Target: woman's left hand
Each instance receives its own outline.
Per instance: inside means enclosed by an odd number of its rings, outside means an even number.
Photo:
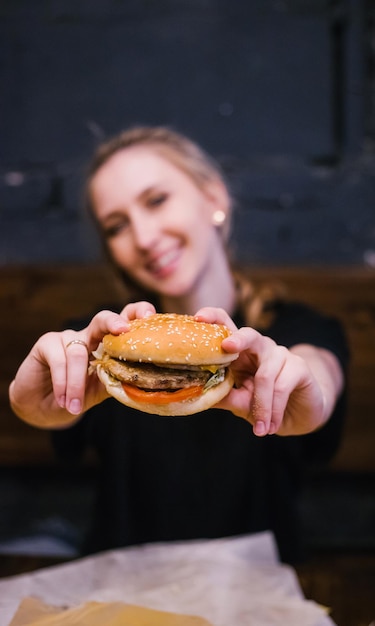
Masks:
[[[320,427],[329,419],[343,384],[343,374],[337,358],[327,350],[306,344],[300,344],[288,349],[275,343],[272,339],[249,327],[237,328],[225,310],[207,307],[198,311],[196,315],[197,319],[213,323],[225,324],[234,333],[223,341],[222,348],[229,353],[239,353],[239,357],[230,365],[235,379],[235,385],[226,397],[215,406],[231,411],[235,415],[245,419],[253,425],[254,434],[261,436],[269,434],[290,435],[306,434]]]

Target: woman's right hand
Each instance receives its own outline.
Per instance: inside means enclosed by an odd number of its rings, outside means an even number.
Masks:
[[[127,305],[120,314],[105,310],[95,315],[87,327],[79,331],[67,330],[60,332],[49,332],[40,337],[20,366],[9,388],[9,397],[12,410],[19,418],[32,425],[42,428],[59,428],[72,425],[90,408],[106,399],[108,395],[104,387],[95,374],[89,375],[89,361],[92,353],[98,346],[104,335],[108,333],[119,334],[128,330],[130,320],[139,317],[143,317],[154,312],[154,307],[146,301]]]

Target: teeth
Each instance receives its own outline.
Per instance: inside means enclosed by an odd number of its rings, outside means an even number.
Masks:
[[[175,252],[174,250],[169,252],[157,259],[157,261],[156,261],[151,264],[152,268],[153,269],[157,271],[163,269],[171,263],[176,257],[176,250]]]

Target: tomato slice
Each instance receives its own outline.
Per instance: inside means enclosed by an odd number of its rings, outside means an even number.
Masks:
[[[192,399],[198,397],[203,392],[203,385],[194,386],[170,392],[166,391],[146,391],[126,383],[122,383],[122,386],[126,394],[134,401],[141,402],[164,405],[174,402],[179,402]]]

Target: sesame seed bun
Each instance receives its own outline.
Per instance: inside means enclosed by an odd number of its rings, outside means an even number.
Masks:
[[[106,353],[113,357],[132,361],[161,363],[166,364],[171,363],[181,365],[202,365],[225,364],[230,363],[237,356],[223,351],[221,347],[222,341],[231,334],[230,330],[224,325],[206,323],[195,320],[193,316],[173,314],[155,314],[145,318],[134,320],[129,331],[118,335],[106,335],[103,339],[103,346]]]

